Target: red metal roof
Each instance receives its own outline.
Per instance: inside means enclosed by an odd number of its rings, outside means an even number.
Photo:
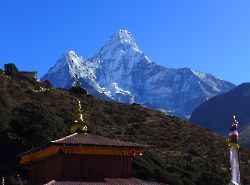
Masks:
[[[91,146],[96,147],[94,146],[101,147],[106,147],[125,148],[130,148],[141,149],[147,147],[147,145],[144,145],[130,142],[126,142],[118,140],[112,139],[105,137],[94,135],[87,133],[75,133],[71,135],[69,135],[67,136],[57,140],[52,141],[49,143],[45,145],[35,148],[24,153],[20,154],[20,156],[26,155],[31,153],[39,151],[52,146]]]
[[[138,143],[126,142],[122,141],[108,138],[106,137],[99,136],[86,133],[76,133],[65,137],[51,142],[52,143],[56,145],[58,144],[62,145],[66,145],[89,146],[104,146],[113,147],[132,148],[142,148],[146,147],[146,145],[136,144]]]
[[[124,179],[117,178],[113,179],[109,178],[104,179],[104,181],[96,182],[92,182],[72,181],[51,181],[44,185],[166,185],[166,184],[154,182],[146,181],[134,178]]]

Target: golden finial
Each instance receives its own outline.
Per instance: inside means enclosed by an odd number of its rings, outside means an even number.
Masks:
[[[87,132],[87,126],[85,125],[84,124],[82,112],[81,105],[81,103],[78,99],[78,102],[76,110],[74,116],[74,122],[71,127],[70,129],[71,133],[80,132]]]
[[[83,122],[83,118],[81,106],[81,102],[78,100],[77,108],[76,108],[74,116],[74,121],[75,123],[79,122]]]

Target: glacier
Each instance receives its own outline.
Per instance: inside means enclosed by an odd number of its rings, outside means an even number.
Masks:
[[[128,30],[120,30],[114,34],[110,38],[99,51],[99,52],[89,59],[86,60],[82,57],[77,56],[74,51],[70,51],[61,56],[57,62],[40,80],[48,80],[52,83],[54,87],[71,88],[76,76],[80,78],[81,84],[90,94],[97,96],[103,99],[108,99],[126,103],[137,103],[147,107],[164,111],[176,116],[188,119],[195,108],[205,101],[218,94],[227,92],[236,86],[231,83],[217,78],[212,75],[203,73],[190,68],[184,68],[174,69],[161,66],[152,61],[141,51],[136,43],[134,38]]]

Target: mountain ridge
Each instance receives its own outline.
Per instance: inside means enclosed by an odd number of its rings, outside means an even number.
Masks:
[[[168,68],[158,65],[150,60],[138,47],[131,33],[126,30],[121,30],[117,33],[113,34],[109,40],[104,45],[92,58],[85,60],[81,57],[81,63],[86,65],[84,69],[75,68],[75,74],[81,73],[81,70],[89,70],[88,65],[92,65],[92,78],[80,77],[80,80],[87,84],[92,85],[95,90],[104,95],[114,100],[126,103],[133,103],[135,102],[150,108],[159,109],[181,117],[188,118],[192,111],[203,102],[217,94],[226,92],[234,87],[233,83],[218,79],[212,75],[199,72],[189,68],[180,68],[178,69]],[[42,78],[42,80],[49,80],[56,87],[69,88],[73,82],[74,77],[68,77],[65,73],[69,73],[66,68],[63,73],[58,70],[57,76],[49,71]]]
[[[239,122],[240,139],[240,143],[249,147],[250,145],[250,139],[249,135],[250,131],[250,105],[250,83],[242,83],[242,84],[227,92],[227,93],[216,96],[205,102],[199,106],[195,109],[191,116],[190,121],[194,123],[210,129],[216,132],[221,135],[228,135],[228,129],[231,123],[230,118],[235,115]]]

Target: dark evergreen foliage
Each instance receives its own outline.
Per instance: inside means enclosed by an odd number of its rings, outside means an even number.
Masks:
[[[53,88],[53,86],[49,80],[46,80],[42,83],[44,83],[46,87],[50,89],[51,88]]]
[[[18,74],[18,70],[15,64],[11,63],[6,64],[4,66],[6,76],[7,75],[17,75]]]

